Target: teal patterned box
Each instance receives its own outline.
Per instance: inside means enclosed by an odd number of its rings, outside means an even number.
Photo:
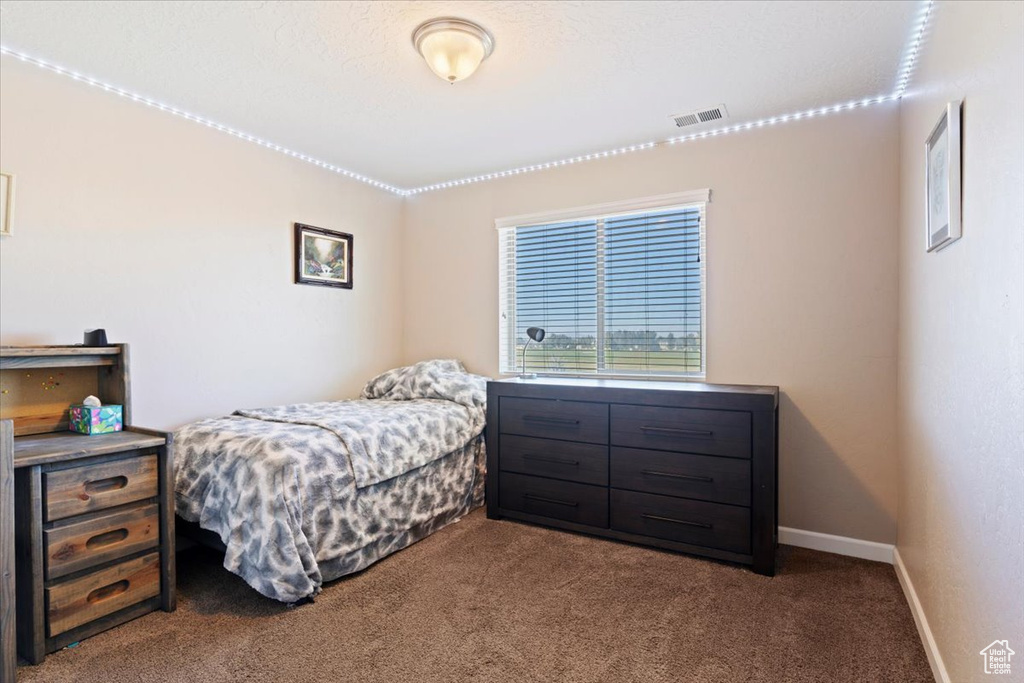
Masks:
[[[72,405],[69,410],[69,424],[71,431],[92,435],[122,431],[123,425],[123,409],[121,405],[104,405],[96,407],[84,405]]]

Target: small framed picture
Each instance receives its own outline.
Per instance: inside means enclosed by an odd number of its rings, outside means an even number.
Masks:
[[[294,227],[295,233],[295,283],[300,284],[308,284],[351,289],[353,285],[352,274],[352,251],[353,235],[296,223]]]
[[[926,141],[926,251],[930,252],[944,247],[961,237],[961,100],[947,103],[944,113]]]
[[[0,172],[0,235],[4,236],[8,236],[12,234],[12,225],[14,194],[14,177],[12,174]]]

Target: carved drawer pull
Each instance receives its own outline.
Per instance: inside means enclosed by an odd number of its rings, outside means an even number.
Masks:
[[[86,548],[90,550],[99,550],[111,545],[119,543],[123,541],[128,537],[129,533],[126,528],[120,528],[95,535],[88,539],[86,543]]]
[[[103,601],[117,596],[127,591],[131,583],[127,580],[122,580],[117,582],[94,590],[88,594],[86,601],[91,604]]]
[[[85,482],[83,488],[87,494],[97,494],[125,488],[129,482],[127,476],[115,476],[107,478]]]

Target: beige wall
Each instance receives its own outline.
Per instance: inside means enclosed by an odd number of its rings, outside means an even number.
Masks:
[[[901,460],[898,549],[919,598],[952,682],[986,680],[979,651],[995,639],[1010,639],[1016,681],[1024,680],[1024,385],[1024,95],[1024,3],[939,3],[912,89],[901,104],[900,312],[898,414]],[[963,98],[963,239],[936,253],[924,253],[923,143],[948,101]]]
[[[111,340],[132,343],[135,423],[168,429],[199,417],[223,414],[238,408],[350,396],[373,374],[399,361],[401,294],[392,258],[397,252],[402,209],[400,199],[264,149],[7,58],[0,60],[0,168],[17,176],[14,235],[0,240],[0,343],[80,343],[84,328],[105,327]],[[293,285],[293,221],[354,233],[355,285],[352,291]]]
[[[896,488],[895,416],[898,169],[898,108],[894,103],[822,118],[419,196],[408,200],[403,241],[405,360],[451,355],[463,359],[474,372],[497,374],[497,239],[494,218],[709,187],[713,192],[708,211],[708,381],[777,384],[782,388],[780,504],[781,525],[882,542],[895,542]]]

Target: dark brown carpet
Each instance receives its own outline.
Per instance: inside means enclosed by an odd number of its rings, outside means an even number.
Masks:
[[[734,566],[503,521],[489,521],[481,511],[355,576],[329,584],[314,604],[291,609],[262,597],[219,566],[219,557],[200,548],[179,555],[179,608],[174,614],[154,613],[49,656],[42,666],[19,668],[20,683],[97,681],[102,683],[256,681],[333,683],[339,681],[437,682],[444,681],[931,681],[929,666],[892,566],[795,548],[782,548],[779,575],[769,579]]]

